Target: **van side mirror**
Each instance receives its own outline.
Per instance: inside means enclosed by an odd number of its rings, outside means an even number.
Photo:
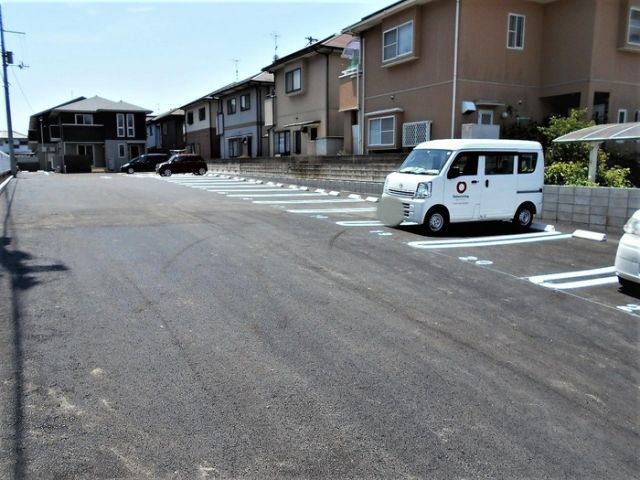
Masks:
[[[455,166],[452,166],[449,170],[447,174],[447,178],[449,179],[453,179],[459,177],[460,175],[459,167]]]

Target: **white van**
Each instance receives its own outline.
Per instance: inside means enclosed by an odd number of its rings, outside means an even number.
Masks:
[[[387,176],[379,209],[380,218],[387,226],[396,226],[404,221],[424,224],[429,233],[440,233],[448,223],[495,220],[511,220],[522,229],[529,228],[534,215],[542,211],[544,157],[542,148],[539,142],[512,140],[461,139],[445,139],[421,143],[412,151],[397,171]]]

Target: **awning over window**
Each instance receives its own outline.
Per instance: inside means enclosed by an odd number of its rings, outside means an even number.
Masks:
[[[319,119],[315,121],[308,121],[293,123],[285,125],[282,127],[285,128],[296,127],[301,126],[318,125],[321,123]]]

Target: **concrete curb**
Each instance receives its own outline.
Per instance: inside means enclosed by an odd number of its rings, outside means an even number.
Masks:
[[[7,179],[0,184],[0,195],[4,190],[5,188],[10,182],[14,177],[10,175]]]
[[[607,234],[577,229],[579,230],[575,230],[572,236],[576,238],[590,240],[594,241],[603,242],[607,241]]]

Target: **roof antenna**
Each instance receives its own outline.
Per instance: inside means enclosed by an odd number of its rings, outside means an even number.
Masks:
[[[236,59],[231,60],[234,62],[235,66],[235,81],[238,82],[239,80],[238,69],[238,65],[239,61],[240,60]]]
[[[308,42],[307,46],[309,46],[318,41],[318,39],[311,37],[313,36],[307,36],[309,37],[305,37],[305,38]]]
[[[277,33],[272,31],[271,35],[274,41],[274,53],[273,60],[274,62],[278,60],[278,56],[277,52],[278,48],[278,38],[281,36]]]

